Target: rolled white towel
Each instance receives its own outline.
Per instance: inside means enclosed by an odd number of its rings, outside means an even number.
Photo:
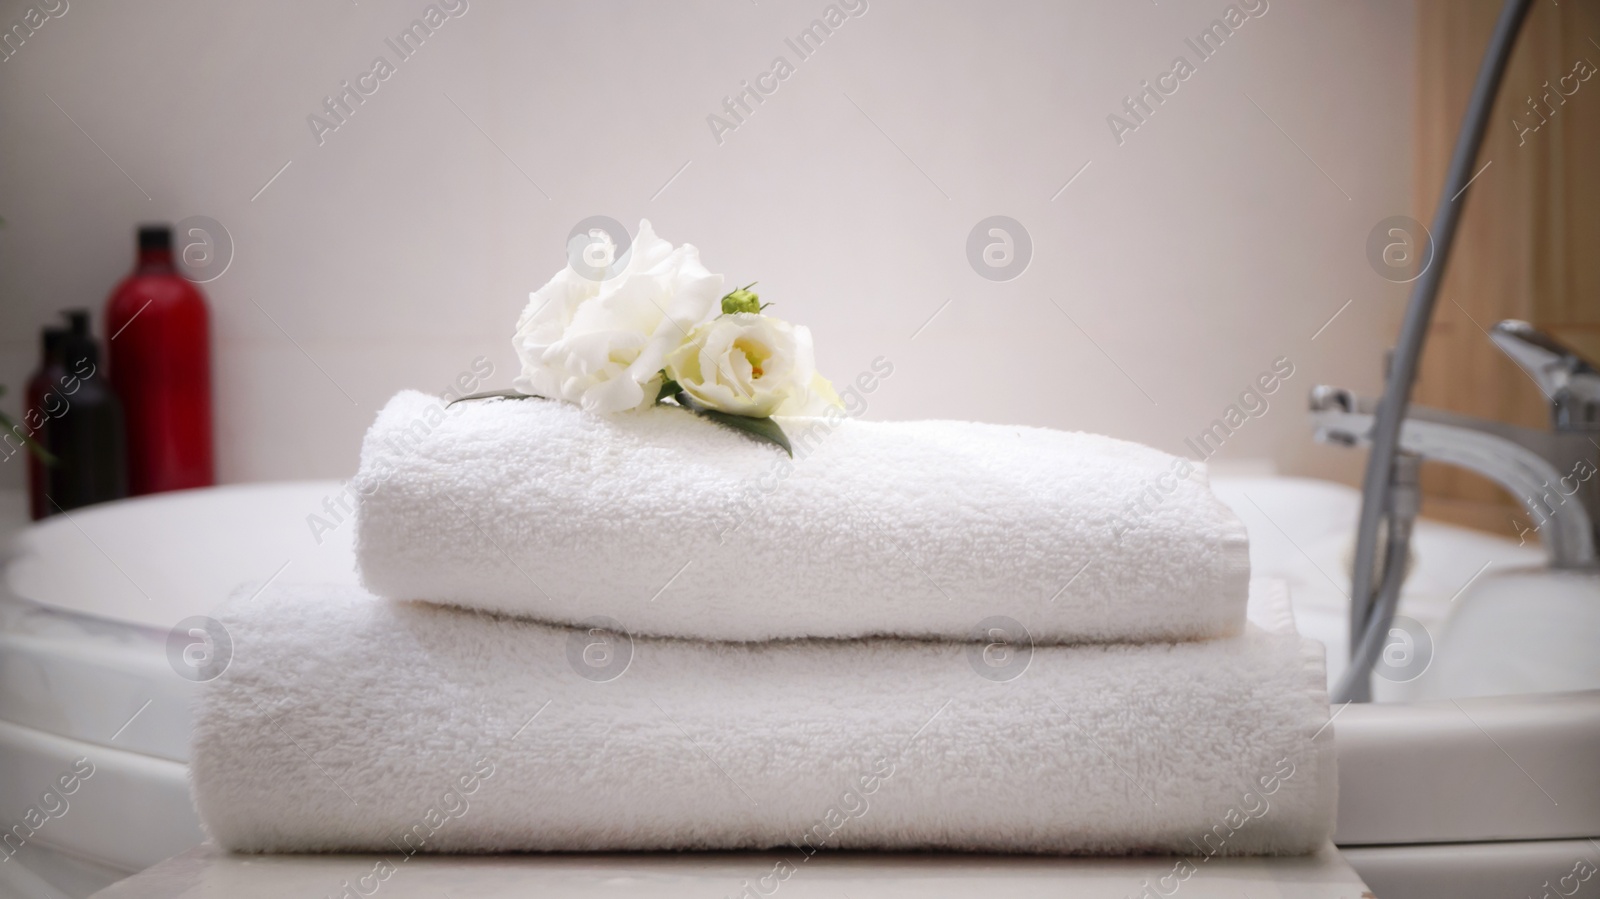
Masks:
[[[275,586],[252,600],[239,598],[221,618],[232,640],[231,665],[200,691],[190,768],[195,799],[208,833],[224,848],[242,851],[371,851],[398,863],[411,852],[794,848],[795,867],[817,849],[947,849],[1065,853],[1171,853],[1201,861],[1215,854],[1307,854],[1328,840],[1333,825],[1335,765],[1319,645],[1296,636],[1281,586],[1252,597],[1252,623],[1240,637],[1176,644],[1007,647],[895,639],[732,644],[594,634],[426,604],[383,602],[354,587]]]
[[[597,615],[613,617],[633,633],[736,641],[882,634],[965,638],[980,620],[999,614],[1019,620],[1042,642],[1171,640],[1230,635],[1242,626],[1249,570],[1246,528],[1211,492],[1202,467],[1144,446],[1095,435],[967,423],[787,420],[796,457],[673,407],[602,417],[568,404],[539,399],[471,401],[445,408],[438,399],[408,390],[390,400],[365,437],[358,479],[357,553],[364,585],[379,596],[456,604],[571,625]]]

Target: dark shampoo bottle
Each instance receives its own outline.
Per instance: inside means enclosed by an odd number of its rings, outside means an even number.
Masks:
[[[41,364],[26,386],[25,404],[19,426],[20,433],[41,448],[48,447],[48,421],[65,410],[65,403],[54,389],[65,373],[62,352],[62,342],[67,332],[61,327],[46,327],[41,334]],[[49,490],[47,465],[38,452],[26,451],[31,519],[36,521],[55,513],[46,495]]]
[[[89,314],[82,309],[65,313],[71,326],[61,340],[62,373],[51,389],[66,408],[48,424],[46,447],[57,459],[47,472],[49,513],[127,497],[125,425],[121,403],[110,388],[101,368],[98,348],[89,331]]]

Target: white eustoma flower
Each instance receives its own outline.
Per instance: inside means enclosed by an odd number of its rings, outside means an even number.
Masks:
[[[812,339],[809,329],[754,312],[720,316],[691,330],[688,340],[667,356],[666,372],[689,396],[702,405],[732,414],[754,417],[778,415],[819,415],[840,402],[830,383],[816,372]]]
[[[520,317],[514,342],[522,367],[514,386],[519,391],[577,403],[591,411],[610,413],[647,407],[654,402],[661,385],[660,374],[667,354],[684,342],[687,333],[719,312],[724,277],[705,270],[693,245],[675,247],[656,236],[648,220],[641,221],[626,267],[615,277],[598,282],[587,279],[567,266],[531,297]]]

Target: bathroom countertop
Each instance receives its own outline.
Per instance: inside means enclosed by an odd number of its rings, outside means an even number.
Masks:
[[[1193,859],[1183,882],[1171,878],[1185,860],[1168,857],[1118,858],[1062,858],[1023,856],[847,853],[821,854],[799,863],[797,853],[594,854],[471,856],[234,856],[202,845],[95,894],[94,899],[271,899],[287,896],[357,897],[380,892],[385,899],[475,899],[638,896],[750,899],[782,893],[784,899],[878,899],[984,895],[1068,899],[1142,899],[1182,892],[1184,899],[1372,899],[1372,894],[1332,845],[1308,857]],[[782,882],[770,878],[780,860],[796,866]]]

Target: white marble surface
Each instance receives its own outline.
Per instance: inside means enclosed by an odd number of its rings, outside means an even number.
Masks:
[[[751,897],[879,899],[991,896],[1090,899],[1170,895],[1180,890],[1184,899],[1366,899],[1373,896],[1331,844],[1312,857],[1191,860],[1186,881],[1171,879],[1183,860],[1169,857],[1117,858],[1071,858],[927,854],[823,853],[801,862],[799,853],[579,854],[478,856],[238,856],[201,846],[98,893],[93,899],[240,899],[380,895],[387,899],[487,899],[579,897]],[[794,866],[784,881],[770,877],[781,860]]]

